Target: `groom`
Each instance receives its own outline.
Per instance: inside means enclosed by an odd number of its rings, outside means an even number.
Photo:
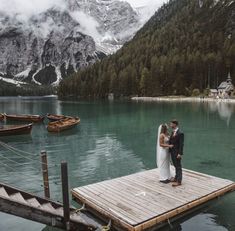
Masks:
[[[171,157],[173,164],[175,168],[175,176],[171,181],[173,182],[172,186],[175,187],[180,186],[182,181],[182,172],[181,159],[183,154],[184,138],[184,134],[180,131],[178,126],[179,124],[177,120],[173,120],[170,122],[170,126],[172,129],[172,133],[170,137],[169,143],[173,145],[172,149],[171,147],[170,149]]]

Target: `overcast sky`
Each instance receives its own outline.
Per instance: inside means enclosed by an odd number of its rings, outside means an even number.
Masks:
[[[18,16],[25,20],[28,18],[32,15],[41,13],[42,12],[53,6],[57,6],[58,8],[62,8],[62,9],[66,7],[65,2],[67,1],[63,0],[0,0],[0,10],[4,11],[10,15],[13,15],[17,13],[22,16]],[[150,5],[150,6],[154,5],[155,10],[165,2],[168,0],[119,0],[122,1],[126,1],[130,3],[133,7],[137,7]]]
[[[166,2],[166,0],[124,0],[130,3],[133,7],[136,7],[148,5],[154,5],[152,4],[156,5],[156,4],[160,6],[164,3],[162,2]]]

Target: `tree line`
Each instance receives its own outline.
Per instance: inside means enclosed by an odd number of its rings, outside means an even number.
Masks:
[[[55,94],[55,91],[56,89],[50,86],[41,86],[34,84],[27,84],[19,86],[18,86],[14,84],[8,83],[4,81],[0,80],[0,96],[39,96]]]

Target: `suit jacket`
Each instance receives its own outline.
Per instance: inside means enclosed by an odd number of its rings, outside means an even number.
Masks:
[[[184,138],[184,133],[183,133],[178,129],[174,137],[173,134],[174,134],[173,131],[170,137],[169,144],[171,144],[175,146],[172,148],[170,148],[170,152],[177,155],[178,154],[183,155]]]

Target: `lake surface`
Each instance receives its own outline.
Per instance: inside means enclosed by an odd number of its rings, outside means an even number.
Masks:
[[[80,186],[137,172],[156,167],[155,152],[157,127],[173,118],[178,119],[185,134],[185,146],[183,160],[183,167],[235,181],[235,105],[223,103],[145,103],[116,101],[64,102],[56,100],[44,100],[9,98],[0,98],[0,112],[12,113],[35,114],[57,113],[81,117],[81,123],[78,127],[60,134],[51,134],[47,132],[46,127],[47,121],[41,124],[35,124],[31,135],[26,135],[14,137],[0,137],[0,141],[16,149],[12,150],[8,147],[0,145],[0,181],[43,195],[42,180],[40,169],[40,150],[46,150],[48,155],[51,195],[52,199],[61,200],[60,169],[60,161],[67,160],[69,167],[69,174],[70,188]],[[231,193],[192,217],[173,225],[173,230],[208,231],[235,230],[235,193]],[[40,231],[46,226],[12,216],[0,213],[0,230],[17,231],[29,230]]]

